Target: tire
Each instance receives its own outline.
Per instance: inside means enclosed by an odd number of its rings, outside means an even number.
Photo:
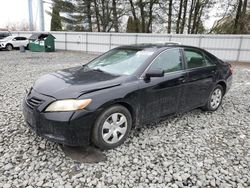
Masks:
[[[13,50],[13,46],[11,44],[7,44],[6,46],[6,50],[11,51]]]
[[[205,111],[216,111],[219,107],[221,104],[223,97],[223,95],[224,91],[222,86],[221,85],[217,85],[213,90],[209,96],[207,103],[201,108]]]
[[[103,150],[110,149],[112,149],[120,145],[125,141],[128,136],[132,126],[132,118],[130,113],[126,107],[120,105],[116,105],[108,108],[101,113],[97,119],[95,123],[92,131],[92,135],[91,139],[93,144],[99,148]]]

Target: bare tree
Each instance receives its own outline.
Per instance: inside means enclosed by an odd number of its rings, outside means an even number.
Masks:
[[[135,26],[137,34],[139,31],[139,23],[136,12],[135,7],[133,0],[129,0],[131,7],[131,11],[134,18]]]
[[[182,33],[183,35],[186,20],[186,14],[187,10],[188,0],[184,0],[184,4],[183,7],[184,5],[184,10],[183,14],[182,21],[180,29],[180,33]]]
[[[97,4],[97,0],[94,0],[94,8],[96,21],[97,29],[99,33],[101,31],[100,27],[100,23],[99,18],[100,20],[99,8]]]
[[[236,34],[238,32],[239,28],[239,20],[241,16],[242,2],[242,0],[238,0],[237,6],[237,10],[234,24],[234,29],[233,33]]]
[[[180,0],[179,8],[177,21],[176,26],[176,33],[179,33],[180,27],[181,18],[182,14],[183,0]]]
[[[112,0],[112,4],[113,18],[114,28],[115,32],[119,32],[118,20],[117,13],[117,8],[116,3],[117,5],[116,0]]]
[[[167,32],[170,33],[171,33],[171,29],[172,17],[172,10],[173,0],[169,0],[168,11],[168,23]]]
[[[27,22],[23,21],[21,22],[11,22],[7,23],[5,27],[7,29],[5,30],[12,31],[29,31],[29,24]],[[36,28],[33,29],[36,30]]]

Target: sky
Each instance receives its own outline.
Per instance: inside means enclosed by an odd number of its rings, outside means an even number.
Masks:
[[[13,23],[28,23],[29,18],[28,11],[28,0],[1,0],[0,13],[0,28],[4,28],[7,25]],[[34,24],[35,24],[38,29],[39,27],[39,22],[38,5],[37,7],[38,0],[33,0],[33,16]],[[210,13],[210,19],[206,20],[205,23],[206,28],[211,28],[213,24],[216,19],[214,16],[216,11],[215,7]],[[45,21],[45,30],[48,31],[50,30],[50,16],[45,12],[44,11]],[[51,6],[50,2],[52,2],[49,0],[44,0],[44,10],[47,11],[51,11],[50,6]]]
[[[1,0],[0,13],[0,28],[3,28],[10,23],[28,23],[29,19],[28,6],[28,0]],[[38,0],[33,0],[33,16],[34,24],[36,24],[38,29],[39,27],[39,22],[38,5],[37,7]],[[49,32],[50,26],[50,16],[45,12],[44,11],[45,19],[45,30]],[[44,10],[50,11],[50,3],[49,5],[50,0],[46,0],[47,3],[44,3]]]

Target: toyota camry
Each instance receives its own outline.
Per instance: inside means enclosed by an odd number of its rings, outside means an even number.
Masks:
[[[86,64],[75,67],[57,71],[43,76],[36,81],[32,87],[28,90],[23,103],[23,113],[28,126],[37,134],[49,140],[63,144],[73,146],[79,146],[92,144],[102,149],[109,149],[117,147],[123,143],[133,128],[138,128],[148,123],[165,117],[170,114],[181,113],[197,108],[201,108],[208,111],[214,111],[218,109],[221,104],[223,97],[230,88],[232,79],[232,72],[230,64],[221,60],[210,53],[200,48],[172,43],[164,43],[160,44],[142,44],[123,46],[115,48],[107,52]]]

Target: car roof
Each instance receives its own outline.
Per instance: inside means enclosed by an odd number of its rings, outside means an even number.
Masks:
[[[169,41],[171,42],[157,43],[142,43],[127,45],[120,46],[117,48],[121,48],[138,49],[147,49],[149,48],[157,50],[158,49],[165,48],[163,49],[168,48],[173,48],[177,47],[186,48],[193,48],[199,50],[204,50],[200,48],[194,46],[184,45],[181,44],[176,42],[173,42]]]

